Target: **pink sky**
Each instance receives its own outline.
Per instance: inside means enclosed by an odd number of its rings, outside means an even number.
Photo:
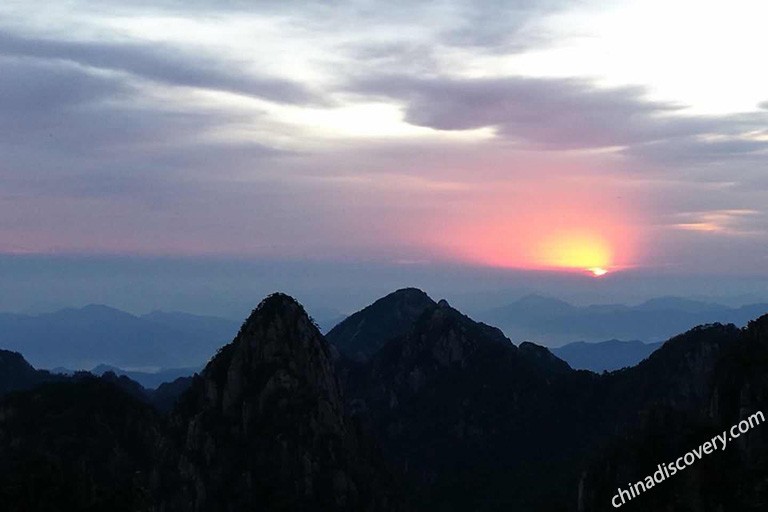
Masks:
[[[739,6],[739,31],[721,41],[728,51],[712,47],[706,24],[727,14],[708,6],[693,20],[678,8],[667,10],[654,38],[641,37],[643,24],[658,18],[662,3],[625,0],[606,10],[594,2],[515,2],[514,6],[461,0],[410,8],[351,1],[331,9],[315,2],[300,9],[275,3],[255,8],[201,1],[191,6],[168,0],[148,10],[120,0],[100,9],[80,0],[42,12],[25,2],[8,1],[0,9],[0,253],[213,256],[375,262],[393,264],[455,263],[479,267],[572,271],[600,267],[612,272],[643,269],[676,273],[766,275],[768,259],[768,178],[768,76],[761,64],[766,32],[749,20],[760,16],[760,6]]]

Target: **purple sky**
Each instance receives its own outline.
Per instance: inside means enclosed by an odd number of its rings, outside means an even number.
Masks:
[[[286,260],[334,266],[343,277],[343,264],[404,268],[414,281],[444,267],[518,274],[523,270],[569,274],[600,266],[613,274],[680,276],[678,295],[707,293],[690,284],[701,278],[729,284],[728,295],[751,281],[744,293],[768,293],[768,72],[762,62],[768,42],[765,5],[747,0],[709,3],[626,0],[613,3],[553,0],[404,2],[212,2],[65,1],[37,3],[12,0],[0,4],[0,253],[9,258],[80,258],[84,269],[92,257],[182,258],[263,262]],[[672,290],[635,284],[634,296]],[[64,291],[56,303],[91,299]],[[285,283],[300,283],[302,271],[293,271]],[[381,289],[400,281],[381,277]]]

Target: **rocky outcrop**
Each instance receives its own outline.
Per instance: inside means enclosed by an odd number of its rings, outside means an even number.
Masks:
[[[341,391],[333,368],[328,345],[301,306],[293,298],[277,293],[264,300],[251,314],[232,343],[222,348],[194,382],[172,419],[181,441],[179,466],[181,491],[172,506],[195,511],[266,510],[397,510],[400,506],[394,497],[384,471],[375,464],[374,457],[359,437],[354,424],[345,414]]]

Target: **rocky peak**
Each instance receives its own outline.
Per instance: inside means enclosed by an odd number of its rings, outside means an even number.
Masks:
[[[235,339],[215,356],[203,371],[201,375],[205,390],[203,394],[208,406],[221,409],[223,413],[240,415],[244,400],[256,397],[261,410],[271,396],[279,391],[288,392],[302,386],[326,400],[337,413],[341,403],[339,386],[333,373],[330,351],[328,345],[301,305],[290,296],[277,292],[263,300],[243,324]],[[248,394],[259,390],[259,396]]]
[[[376,484],[376,478],[361,479],[361,471],[370,469],[361,453],[355,431],[344,412],[340,389],[332,364],[329,346],[303,308],[295,299],[283,294],[275,294],[262,301],[245,322],[234,340],[216,355],[193,384],[173,419],[185,444],[178,470],[186,479],[180,486],[185,500],[174,505],[189,510],[226,510],[249,509],[261,503],[283,503],[286,510],[316,509],[357,510],[366,508],[362,494]]]
[[[405,288],[396,291],[382,298],[365,308],[351,315],[331,330],[327,335],[328,341],[338,348],[341,353],[350,358],[359,361],[364,361],[369,359],[389,341],[406,333],[417,319],[428,309],[435,306],[435,302],[423,291],[415,288]]]

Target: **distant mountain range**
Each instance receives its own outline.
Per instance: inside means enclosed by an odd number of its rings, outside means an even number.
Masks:
[[[260,303],[230,342],[217,350],[200,374],[162,386],[150,394],[129,378],[108,372],[99,378],[81,373],[69,378],[35,370],[19,354],[0,352],[0,459],[0,495],[7,510],[221,511],[244,510],[289,511],[459,511],[596,512],[614,510],[613,495],[642,478],[751,414],[768,408],[768,314],[742,328],[720,324],[702,325],[670,339],[637,366],[603,374],[573,369],[546,348],[529,342],[514,345],[498,328],[473,320],[442,300],[436,302],[417,289],[399,290],[344,320],[335,330],[336,347],[331,346],[298,302],[284,294],[273,294]],[[626,504],[626,510],[759,511],[768,509],[768,425],[757,425],[750,434]]]
[[[176,312],[157,311],[142,315],[135,315],[103,305],[92,305],[81,308],[70,308],[38,315],[0,313],[0,348],[21,352],[37,368],[91,369],[102,364],[119,374],[127,374],[147,388],[155,387],[173,376],[190,375],[205,364],[214,352],[237,332],[239,322],[223,318]],[[501,329],[516,342],[528,340],[545,345],[561,345],[577,341],[600,342],[609,339],[641,340],[647,343],[657,342],[697,325],[716,322],[744,325],[748,320],[768,312],[768,304],[755,304],[736,308],[679,298],[657,298],[636,306],[614,305],[577,307],[557,299],[531,295],[506,306],[479,313],[478,318]],[[402,303],[391,305],[387,296],[348,318],[329,308],[318,308],[322,318],[316,322],[330,342],[355,360],[366,360],[392,337],[401,335],[425,307],[435,303],[423,291],[405,288],[401,294]],[[649,353],[643,345],[578,346],[554,350],[575,367],[598,371],[616,369],[638,362]],[[159,369],[168,369],[169,375],[155,375]],[[356,348],[354,353],[349,352],[347,344]]]
[[[505,306],[481,312],[477,316],[480,320],[499,327],[514,341],[529,340],[549,346],[555,346],[577,341],[598,342],[610,339],[637,340],[648,342],[662,341],[678,333],[699,325],[718,322],[743,326],[750,320],[768,312],[768,303],[753,304],[734,308],[717,304],[672,297],[656,298],[635,306],[619,305],[605,305],[575,306],[561,300],[537,295],[530,295]]]
[[[157,389],[161,384],[172,382],[180,378],[190,377],[201,370],[203,366],[191,368],[183,368],[161,369],[155,372],[149,372],[129,371],[116,367],[102,364],[97,366],[89,371],[96,376],[101,376],[109,372],[113,373],[118,376],[125,376],[138,383],[143,387],[149,390]]]
[[[240,323],[220,318],[178,313],[154,312],[139,317],[107,306],[92,305],[77,309],[67,309],[41,315],[0,314],[0,348],[21,352],[34,366],[45,368],[63,367],[77,369],[90,368],[102,364],[125,368],[154,367],[178,368],[202,366],[218,348],[236,333]]]
[[[584,369],[596,372],[611,371],[636,365],[648,357],[664,343],[660,342],[647,344],[640,341],[629,341],[609,340],[609,341],[593,343],[579,342],[570,343],[561,347],[551,349],[552,353],[569,364],[574,369]]]

